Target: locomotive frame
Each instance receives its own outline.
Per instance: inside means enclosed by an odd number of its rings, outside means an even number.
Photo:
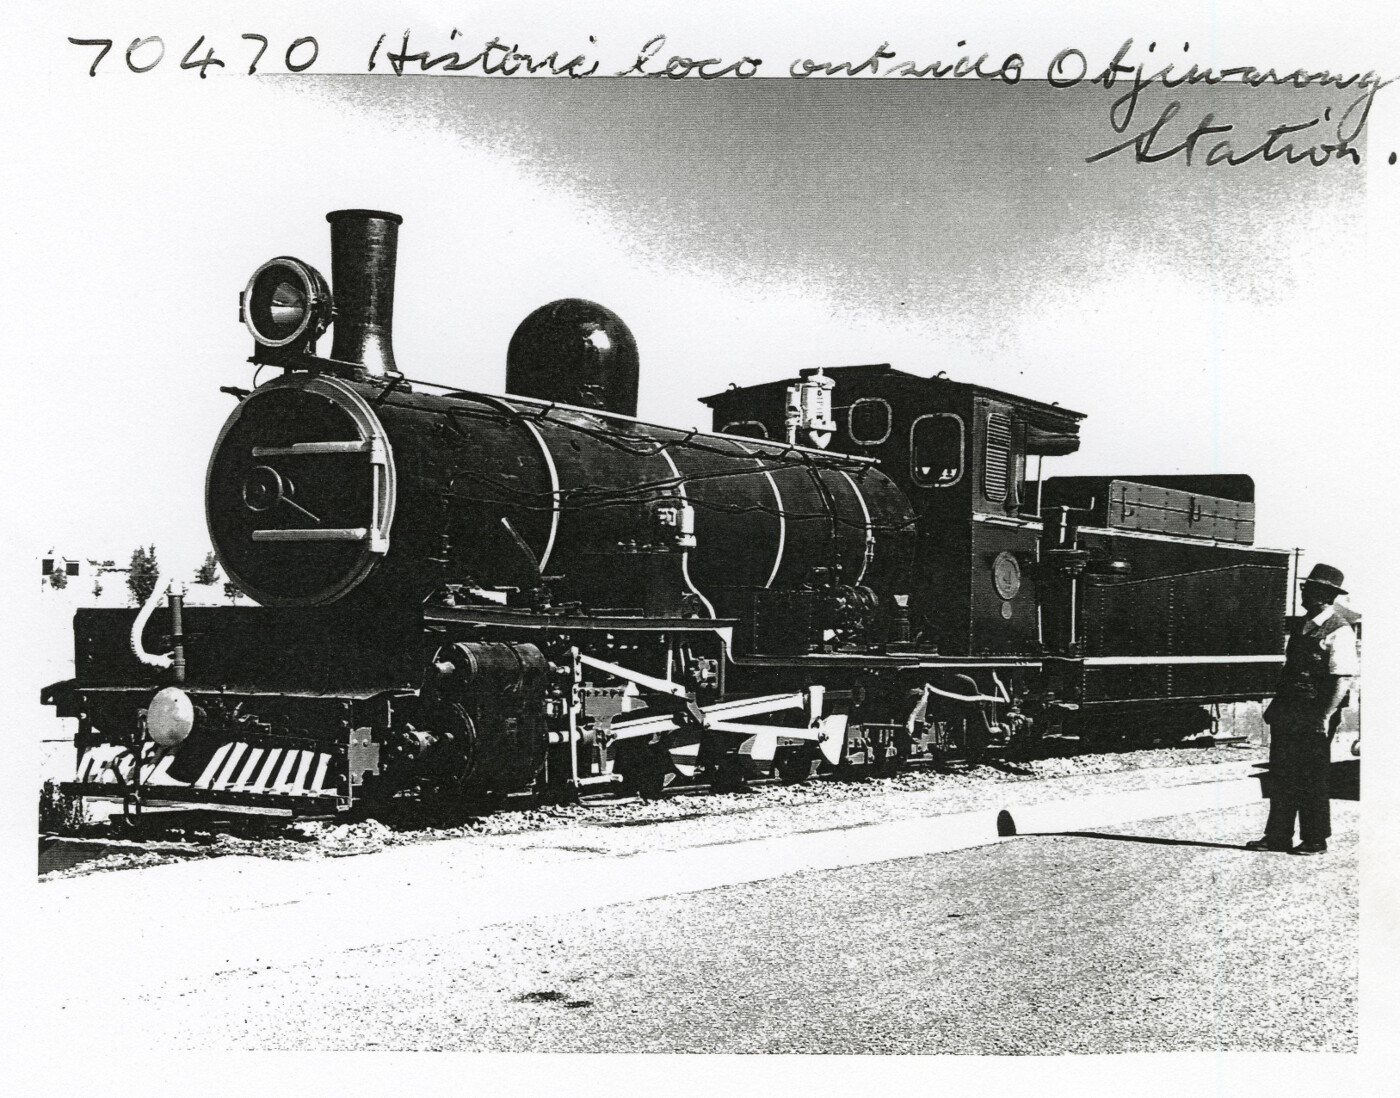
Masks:
[[[201,805],[285,815],[338,813],[414,793],[465,805],[524,788],[563,796],[617,783],[656,796],[673,777],[703,773],[721,787],[771,773],[799,781],[823,766],[884,768],[918,757],[1026,748],[1049,736],[1102,737],[1116,722],[1190,734],[1208,723],[1200,707],[1269,697],[1281,661],[1290,553],[1253,547],[1253,487],[1248,476],[1041,478],[1043,459],[1075,451],[1082,414],[984,387],[875,365],[828,368],[708,397],[716,431],[680,431],[635,419],[637,347],[618,316],[589,302],[558,301],[527,318],[511,345],[509,396],[466,392],[406,378],[396,367],[391,338],[397,215],[353,210],[331,213],[333,279],[288,256],[261,265],[239,301],[259,362],[284,372],[254,390],[227,389],[239,402],[213,448],[205,492],[209,532],[225,572],[263,606],[186,609],[178,589],[136,611],[79,610],[75,619],[75,678],[45,688],[42,700],[78,722],[76,796],[119,799],[130,813],[145,805]],[[332,354],[317,356],[316,341],[333,324]]]

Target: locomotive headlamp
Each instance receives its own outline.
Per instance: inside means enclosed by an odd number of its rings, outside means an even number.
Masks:
[[[330,323],[332,308],[331,294],[326,280],[316,269],[292,257],[277,257],[265,263],[255,271],[240,299],[240,316],[257,342],[269,347],[286,347],[295,345],[296,349],[311,349]]]
[[[191,731],[194,719],[194,707],[189,695],[177,687],[166,687],[156,693],[146,712],[146,730],[152,740],[161,746],[172,747],[184,741]]]

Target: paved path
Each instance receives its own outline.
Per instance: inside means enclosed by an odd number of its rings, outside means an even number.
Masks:
[[[1110,1034],[1123,1047],[1199,1047],[1343,1047],[1354,1040],[1355,860],[1341,847],[1326,859],[1266,858],[1237,850],[1026,835],[1026,831],[1101,831],[1145,818],[1185,817],[1239,844],[1260,830],[1264,805],[1246,764],[1163,771],[1166,788],[1143,788],[1143,772],[1096,776],[1088,799],[1085,782],[1029,782],[1006,786],[975,811],[929,816],[932,801],[895,797],[865,806],[863,819],[823,828],[821,806],[755,815],[746,828],[703,818],[638,828],[582,828],[397,848],[369,856],[307,863],[229,857],[38,885],[41,933],[33,955],[45,959],[32,984],[40,1001],[31,1024],[79,1026],[92,1040],[192,1047],[359,1047],[573,1048],[568,1032],[597,1034],[603,1012],[611,1048],[805,1051],[1022,1051],[1012,1033],[928,1023],[901,1031],[885,1020],[871,1038],[859,1016],[810,1003],[778,1026],[709,1026],[692,1041],[674,1024],[645,1032],[618,1025],[619,1012],[596,1010],[597,996],[558,986],[516,986],[534,960],[515,957],[512,980],[485,955],[553,940],[560,962],[592,956],[596,973],[612,972],[630,950],[633,987],[649,988],[643,1001],[668,1002],[660,989],[675,986],[684,1018],[715,1011],[734,998],[716,988],[735,972],[790,971],[793,981],[769,989],[779,1002],[799,1002],[805,989],[831,985],[791,961],[836,956],[830,942],[853,935],[869,947],[836,951],[851,986],[870,986],[882,956],[895,963],[909,942],[925,942],[931,925],[943,938],[970,913],[929,908],[936,900],[1012,888],[945,944],[950,973],[982,955],[986,972],[1016,980],[1029,959],[985,931],[1017,926],[1014,937],[1079,944],[1097,939],[1107,928],[1070,926],[1059,905],[1015,903],[1017,882],[1055,883],[1044,874],[1073,850],[1073,871],[1050,894],[1087,898],[1087,882],[1110,882],[1113,895],[1158,897],[1130,909],[1146,915],[1170,900],[1165,926],[1196,926],[1199,914],[1255,901],[1269,908],[1282,886],[1349,899],[1334,913],[1352,972],[1328,976],[1350,996],[1350,1024],[1315,1035],[1217,1034],[1212,1046],[1193,1028],[1123,1030],[1083,1023],[1078,1038],[1063,1031],[1043,1049],[1085,1047],[1086,1033]],[[466,1008],[419,970],[444,971],[434,957],[485,949],[466,969],[479,981],[460,993],[478,1015],[500,1009],[499,1028],[483,1020],[454,1032],[434,1011]],[[1245,882],[1208,881],[1213,891],[1185,891],[1166,870],[1189,861],[1197,875],[1233,866]],[[1254,941],[1255,917],[1243,915],[1205,935],[1207,941]],[[912,879],[954,874],[932,892],[904,888]],[[1022,837],[997,836],[1001,808],[1014,816]],[[182,1022],[173,1033],[154,1021],[176,1007]],[[908,997],[929,987],[926,975],[906,977]],[[717,983],[686,977],[694,957]],[[880,914],[881,929],[858,930],[871,911]],[[393,1015],[375,1016],[375,1004],[393,1004]],[[274,1000],[266,981],[284,981]]]
[[[1357,912],[1356,807],[1345,804],[1330,854],[1319,860],[1244,852],[1237,845],[1258,830],[1257,806],[1209,810],[1073,835],[1029,836],[998,844],[814,872],[447,932],[423,924],[421,938],[170,985],[128,1008],[135,1023],[181,1018],[170,1040],[177,1047],[593,1052],[1058,1054],[1181,1051],[1355,1051],[1357,1044]]]

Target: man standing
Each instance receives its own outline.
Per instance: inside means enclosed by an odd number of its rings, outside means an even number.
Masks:
[[[1264,838],[1246,844],[1247,849],[1281,851],[1302,855],[1325,854],[1330,833],[1330,806],[1328,782],[1331,740],[1340,721],[1340,711],[1360,667],[1354,630],[1334,605],[1336,597],[1346,594],[1341,570],[1318,563],[1302,583],[1301,597],[1307,616],[1295,629],[1287,645],[1286,660],[1277,694],[1263,714],[1271,729],[1270,767],[1271,803]],[[1301,843],[1293,847],[1295,817],[1298,821]]]

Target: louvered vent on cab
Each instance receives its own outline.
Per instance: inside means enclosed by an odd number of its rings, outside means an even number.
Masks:
[[[984,494],[989,501],[1004,502],[1007,497],[1009,485],[1012,431],[1010,415],[999,412],[991,412],[987,415],[984,472]]]

